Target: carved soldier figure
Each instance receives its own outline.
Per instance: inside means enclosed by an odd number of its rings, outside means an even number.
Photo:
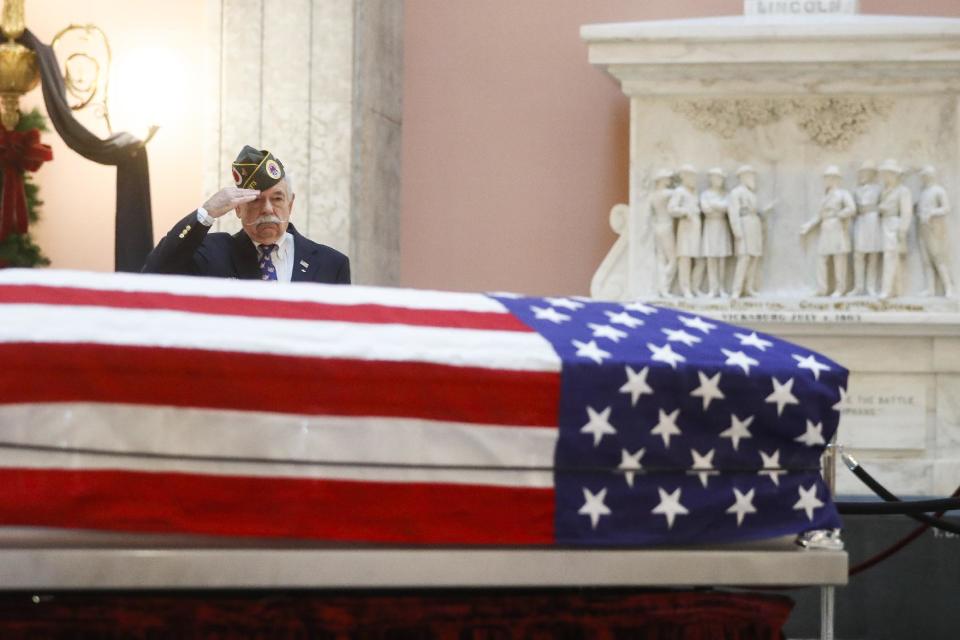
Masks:
[[[704,217],[702,233],[702,253],[706,260],[709,289],[707,295],[711,297],[718,297],[724,293],[723,288],[726,259],[732,255],[732,245],[727,215],[728,209],[728,196],[725,184],[725,176],[721,168],[713,168],[708,171],[709,187],[700,194],[700,207]]]
[[[906,253],[906,238],[911,223],[913,210],[911,193],[907,187],[901,183],[903,170],[894,159],[883,161],[879,168],[879,173],[883,187],[878,205],[881,221],[883,256],[882,283],[880,297],[886,299],[901,292],[903,267],[900,257]]]
[[[877,172],[875,164],[869,160],[862,163],[858,171],[858,186],[854,193],[857,210],[857,214],[854,223],[854,285],[853,294],[876,296],[878,282],[881,253],[883,249],[883,241],[878,208],[882,187],[876,182]]]
[[[954,290],[949,265],[949,255],[946,217],[950,211],[950,204],[944,187],[938,183],[935,168],[928,165],[921,170],[924,187],[917,202],[918,231],[925,282],[925,288],[921,295],[936,295],[936,278],[939,277],[945,296],[953,298]]]
[[[817,295],[821,296],[826,295],[829,290],[829,267],[832,262],[835,285],[832,297],[839,297],[847,291],[848,259],[851,249],[850,237],[847,222],[855,215],[856,207],[852,195],[840,186],[842,177],[838,167],[830,165],[824,170],[825,193],[821,201],[820,212],[801,227],[801,235],[805,235],[817,226],[821,227],[818,245],[819,261],[817,275]]]
[[[699,269],[692,274],[692,265],[694,260],[701,257],[701,212],[696,192],[696,170],[689,164],[680,167],[678,171],[681,182],[674,190],[668,204],[668,210],[673,217],[678,218],[676,248],[678,260],[679,283],[681,292],[685,298],[692,298],[694,294],[692,275],[695,282],[699,282]]]
[[[674,175],[673,171],[664,169],[657,172],[654,177],[654,190],[650,198],[650,213],[652,221],[657,257],[658,278],[657,283],[659,295],[663,297],[669,297],[676,275],[677,267],[675,219],[671,214],[669,207],[670,199],[673,193],[672,183]]]
[[[771,204],[762,211],[758,209],[756,190],[756,172],[750,165],[743,165],[736,171],[740,183],[729,193],[729,206],[728,215],[733,236],[735,253],[737,257],[731,294],[735,299],[745,294],[753,296],[758,294],[759,264],[763,254],[763,226],[760,215],[772,209]]]

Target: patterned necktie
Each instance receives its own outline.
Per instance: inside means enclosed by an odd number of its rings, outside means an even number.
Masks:
[[[262,280],[267,280],[278,281],[277,272],[272,260],[272,252],[277,248],[277,244],[265,244],[259,246],[261,254],[259,265]]]

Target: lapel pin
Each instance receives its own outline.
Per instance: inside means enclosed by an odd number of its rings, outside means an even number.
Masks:
[[[310,264],[303,260],[301,260],[299,264],[302,268],[300,271],[305,272],[309,266],[309,265]]]

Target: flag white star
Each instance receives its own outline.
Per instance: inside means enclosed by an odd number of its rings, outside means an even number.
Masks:
[[[622,450],[622,457],[621,462],[617,468],[623,472],[628,486],[632,488],[634,484],[635,473],[642,468],[640,461],[645,453],[645,449],[642,448],[631,454],[625,449]]]
[[[618,343],[623,338],[628,337],[627,333],[612,326],[593,323],[588,323],[588,327],[592,330],[594,338],[606,338]]]
[[[667,518],[668,529],[672,529],[676,515],[686,515],[690,512],[684,507],[680,501],[681,495],[681,489],[679,488],[669,494],[661,488],[658,487],[660,502],[650,513],[663,515]]]
[[[586,408],[589,419],[588,423],[581,428],[580,433],[593,435],[594,443],[595,447],[599,445],[604,435],[615,435],[618,431],[610,424],[609,419],[612,408],[608,406],[605,410],[598,412],[589,406]]]
[[[815,509],[825,506],[823,502],[816,497],[817,487],[815,482],[806,490],[802,485],[798,487],[799,499],[797,503],[793,506],[793,510],[805,510],[808,520],[812,521]]]
[[[681,342],[687,346],[693,346],[701,341],[701,338],[688,333],[681,329],[675,330],[665,328],[661,330],[668,336],[668,342]]]
[[[708,378],[702,371],[698,371],[700,386],[690,392],[690,396],[702,398],[704,412],[707,410],[712,400],[717,399],[725,399],[725,396],[719,388],[721,373],[717,373],[712,377]]]
[[[568,298],[546,298],[546,300],[551,306],[563,308],[573,311],[583,308],[585,306],[583,303],[577,302]]]
[[[759,337],[755,331],[750,334],[735,333],[734,335],[740,340],[741,346],[752,346],[764,352],[769,347],[773,346],[773,342]]]
[[[708,480],[710,475],[717,475],[718,472],[715,469],[712,462],[716,450],[712,449],[706,454],[702,455],[694,449],[691,449],[691,454],[693,461],[690,473],[696,473],[705,489],[708,485]]]
[[[755,494],[755,489],[751,488],[746,494],[741,493],[737,488],[733,489],[735,499],[735,503],[725,511],[729,514],[736,514],[737,522],[737,527],[741,526],[746,514],[750,514],[757,513],[757,509],[752,504]]]
[[[635,328],[643,325],[644,321],[624,312],[615,313],[611,311],[606,311],[604,312],[608,317],[610,322],[614,324],[620,324],[628,327],[629,328]]]
[[[754,416],[750,416],[741,421],[735,414],[731,414],[731,426],[727,429],[720,433],[720,437],[731,439],[734,451],[738,450],[739,440],[746,439],[752,438],[749,428],[754,419]]]
[[[762,451],[759,452],[762,459],[763,470],[758,471],[758,475],[763,475],[768,476],[775,485],[779,486],[779,476],[788,473],[780,467],[780,463],[779,459],[780,451],[776,449],[772,454],[768,454]]]
[[[588,489],[584,487],[582,489],[585,502],[578,512],[579,515],[584,515],[589,516],[592,528],[596,529],[601,517],[611,515],[611,510],[604,503],[607,492],[607,488],[601,489],[598,493],[594,494]]]
[[[847,396],[847,389],[843,387],[839,387],[839,399],[837,403],[832,407],[833,410],[839,412],[846,408]]]
[[[655,361],[663,362],[675,369],[678,363],[687,361],[685,357],[673,351],[669,343],[661,347],[651,343],[647,343],[648,348],[652,354],[651,359]]]
[[[679,408],[668,414],[660,408],[658,423],[651,431],[651,435],[661,435],[665,447],[669,449],[669,443],[671,436],[680,435],[682,432],[676,424],[680,411]]]
[[[570,316],[560,313],[552,307],[544,307],[530,306],[537,320],[546,320],[558,324],[570,320]]]
[[[822,423],[814,423],[808,420],[807,419],[805,433],[794,440],[810,447],[827,444],[822,434]]]
[[[582,357],[588,358],[592,360],[597,364],[602,364],[604,359],[611,357],[610,353],[599,348],[595,340],[591,340],[587,344],[577,340],[573,340],[572,343],[577,349],[576,355]]]
[[[649,371],[649,367],[645,367],[639,372],[634,371],[629,365],[625,367],[627,377],[627,381],[619,390],[620,393],[629,393],[631,397],[631,402],[632,406],[636,406],[637,402],[642,395],[653,394],[653,390],[646,381]]]
[[[657,308],[650,306],[638,301],[638,302],[631,303],[626,305],[623,305],[626,310],[633,311],[641,313],[645,315],[652,315],[657,313]]]
[[[817,361],[813,355],[803,357],[797,354],[792,354],[793,359],[797,361],[797,367],[801,369],[809,369],[813,374],[815,379],[819,380],[820,371],[828,371],[832,368],[824,363]]]
[[[759,365],[759,361],[746,355],[743,351],[730,351],[726,349],[720,349],[727,358],[724,364],[731,366],[738,366],[743,370],[745,374],[749,375],[751,366]]]
[[[690,317],[678,316],[679,319],[686,327],[698,330],[705,334],[709,334],[712,329],[716,328],[717,325],[707,322],[698,316]]]
[[[775,403],[777,406],[777,412],[778,416],[782,415],[785,406],[789,404],[799,404],[798,398],[792,393],[792,389],[794,382],[794,378],[788,379],[786,383],[780,383],[778,379],[774,377],[770,379],[773,385],[773,392],[765,398],[765,402],[770,403]]]

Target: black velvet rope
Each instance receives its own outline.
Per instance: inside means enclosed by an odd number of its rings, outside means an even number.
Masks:
[[[960,509],[959,487],[952,497],[942,500],[904,502],[880,483],[850,455],[842,454],[843,462],[854,475],[886,503],[836,503],[841,515],[882,515],[899,514],[906,515],[927,525],[947,532],[960,534],[960,525],[937,517],[925,515],[929,512],[941,512]],[[929,503],[939,503],[928,509]]]
[[[909,515],[940,511],[960,510],[960,498],[944,498],[940,499],[890,502],[836,502],[837,510],[843,515]]]

